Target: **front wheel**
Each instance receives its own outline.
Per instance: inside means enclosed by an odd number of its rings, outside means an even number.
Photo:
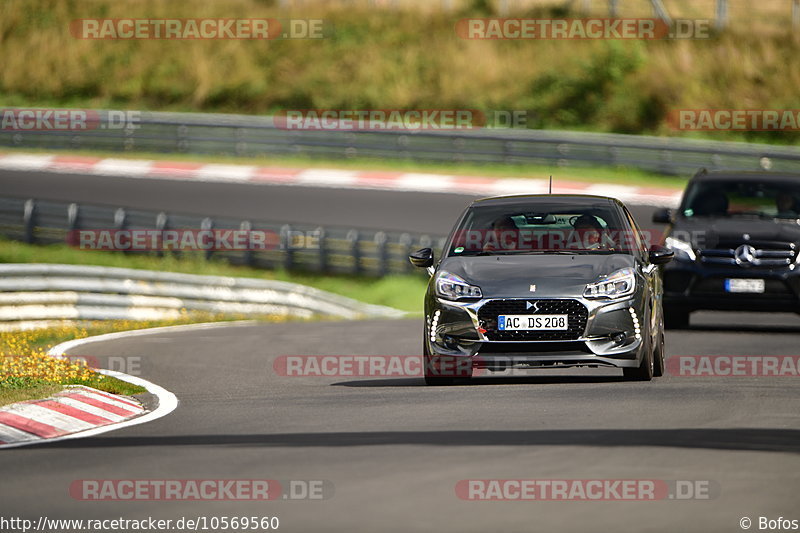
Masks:
[[[663,330],[663,322],[658,333],[658,338],[656,342],[656,346],[653,351],[654,367],[653,376],[658,377],[663,376],[665,368],[665,338]]]
[[[436,364],[432,361],[427,341],[423,339],[423,367],[425,384],[429,386],[446,386],[453,385],[457,378],[470,379],[472,374],[471,361],[467,361],[461,358],[438,358]]]
[[[641,363],[638,368],[623,368],[623,376],[626,381],[651,381],[655,372],[655,364],[653,351],[650,346],[645,347],[645,348]]]

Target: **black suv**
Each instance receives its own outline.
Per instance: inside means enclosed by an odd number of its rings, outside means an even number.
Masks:
[[[669,328],[688,327],[690,312],[697,310],[723,310],[800,312],[800,258],[797,253],[800,242],[800,175],[763,172],[701,171],[690,180],[677,213],[667,209],[657,210],[652,217],[655,223],[669,223],[664,244],[675,252],[674,261],[663,267],[665,325]]]

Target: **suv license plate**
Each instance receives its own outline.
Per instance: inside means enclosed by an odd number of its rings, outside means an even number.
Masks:
[[[726,292],[735,293],[765,293],[765,281],[762,279],[725,279],[725,288]]]

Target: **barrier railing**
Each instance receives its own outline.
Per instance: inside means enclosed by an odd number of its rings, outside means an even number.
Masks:
[[[403,130],[399,131],[369,130],[340,131],[287,130],[271,117],[237,115],[93,111],[88,114],[85,128],[77,130],[40,129],[22,130],[0,129],[0,146],[34,149],[85,149],[109,151],[215,154],[234,156],[300,156],[344,159],[358,157],[436,162],[461,162],[507,164],[539,164],[569,166],[624,166],[668,174],[691,174],[699,168],[751,170],[800,171],[800,151],[797,147],[645,136],[523,129]]]

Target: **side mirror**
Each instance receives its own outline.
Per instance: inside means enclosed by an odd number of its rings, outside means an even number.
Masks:
[[[663,246],[654,245],[650,248],[649,255],[649,259],[650,263],[657,265],[662,265],[668,263],[672,260],[674,256],[674,252],[670,249]]]
[[[409,255],[409,259],[412,264],[417,267],[423,268],[427,268],[433,266],[434,256],[432,248],[424,248],[414,252]]]
[[[673,214],[671,209],[665,208],[661,208],[654,211],[652,217],[652,222],[656,223],[667,224],[672,222],[672,218]]]

